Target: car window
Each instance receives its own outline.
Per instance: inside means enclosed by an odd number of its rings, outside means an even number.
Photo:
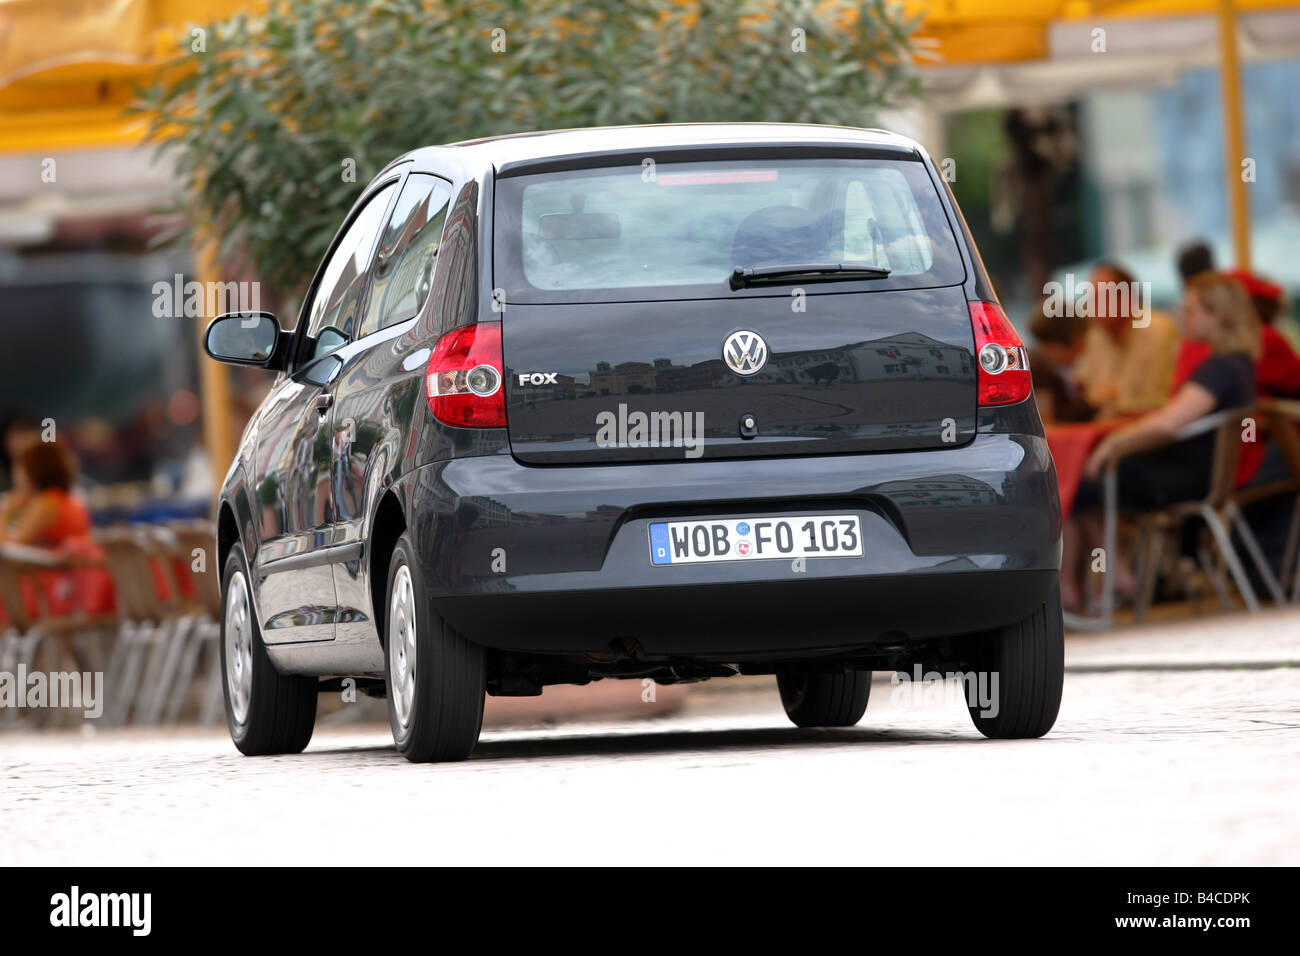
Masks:
[[[345,344],[353,334],[357,313],[378,231],[396,183],[391,183],[373,195],[356,216],[326,263],[311,306],[306,333],[310,351],[304,361],[311,361]]]
[[[889,270],[889,277],[870,283],[871,290],[932,287],[954,284],[965,278],[960,252],[938,194],[922,163],[910,160],[810,158],[658,163],[651,177],[638,166],[572,169],[501,178],[496,191],[496,279],[512,302],[571,301],[627,301],[732,296],[726,282],[734,269],[849,262]]]
[[[450,186],[433,175],[413,173],[408,178],[396,202],[388,225],[381,238],[376,258],[368,304],[358,332],[359,337],[413,317],[421,310],[429,295],[451,194]]]

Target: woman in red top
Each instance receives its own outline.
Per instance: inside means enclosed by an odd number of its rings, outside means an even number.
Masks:
[[[1287,341],[1271,324],[1280,312],[1282,301],[1282,288],[1241,269],[1223,270],[1243,286],[1254,305],[1261,324],[1261,352],[1256,364],[1257,393],[1261,397],[1284,398],[1300,398],[1300,360]],[[1176,363],[1171,394],[1179,389],[1211,354],[1209,344],[1183,338]],[[1249,484],[1259,470],[1268,446],[1262,435],[1259,440],[1242,445],[1236,478],[1237,488]]]
[[[16,460],[14,472],[15,488],[0,503],[0,543],[12,543],[48,549],[60,556],[103,561],[103,552],[90,535],[91,523],[89,513],[82,499],[71,491],[76,472],[71,457],[57,442],[37,441],[24,448]],[[104,567],[79,566],[71,569],[43,572],[37,575],[46,610],[53,614],[67,614],[79,609],[88,613],[104,613],[112,610],[114,605],[111,579]],[[42,610],[35,590],[28,586],[26,596],[29,613],[34,617]]]

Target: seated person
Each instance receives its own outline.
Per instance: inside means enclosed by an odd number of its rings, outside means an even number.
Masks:
[[[1096,411],[1086,400],[1074,377],[1074,367],[1082,352],[1088,326],[1087,320],[1079,316],[1048,314],[1039,310],[1028,325],[1036,343],[1028,355],[1034,394],[1044,423],[1087,421],[1094,417]]]
[[[76,470],[71,455],[56,442],[37,441],[24,447],[14,464],[15,487],[0,503],[0,543],[12,543],[48,549],[64,557],[73,557],[94,561],[103,560],[103,553],[90,534],[91,524],[89,512],[81,498],[72,491]],[[52,613],[65,614],[78,608],[95,613],[111,610],[113,603],[111,581],[102,567],[77,567],[69,570],[43,571],[35,575],[45,593],[46,606]],[[35,591],[25,586],[29,614],[34,617],[38,611]]]
[[[1274,326],[1282,305],[1282,290],[1280,286],[1262,279],[1245,270],[1231,269],[1222,273],[1240,282],[1250,298],[1261,327],[1261,353],[1256,366],[1258,390],[1261,397],[1293,398],[1300,397],[1300,358]],[[1176,361],[1171,392],[1176,392],[1192,373],[1212,352],[1207,342],[1183,338]]]
[[[1233,269],[1224,273],[1240,282],[1250,298],[1261,325],[1261,352],[1256,364],[1257,391],[1260,397],[1281,398],[1287,399],[1300,397],[1300,359],[1282,334],[1275,328],[1274,323],[1282,308],[1282,288],[1245,270]],[[1175,392],[1212,353],[1208,343],[1183,339],[1175,366],[1173,386]],[[1260,435],[1257,441],[1243,444],[1236,479],[1237,487],[1249,485],[1259,473],[1270,446],[1266,435]],[[1272,454],[1279,460],[1271,463],[1268,477],[1276,478],[1285,475],[1286,467],[1275,447]]]
[[[1110,418],[1159,407],[1168,397],[1178,339],[1178,328],[1168,316],[1141,301],[1141,288],[1130,274],[1114,263],[1102,262],[1095,267],[1090,277],[1093,298],[1091,320],[1083,350],[1076,367],[1076,374],[1088,402],[1098,409],[1098,417]]]
[[[1182,308],[1183,325],[1188,338],[1209,344],[1211,353],[1166,405],[1108,434],[1090,455],[1075,501],[1075,517],[1066,523],[1061,582],[1063,604],[1078,606],[1079,585],[1075,577],[1081,536],[1091,539],[1090,548],[1100,542],[1101,472],[1112,459],[1120,459],[1116,476],[1119,508],[1140,511],[1156,510],[1178,502],[1195,500],[1208,494],[1215,441],[1213,431],[1170,444],[1177,430],[1217,411],[1251,405],[1256,399],[1256,361],[1261,351],[1261,334],[1254,310],[1240,283],[1223,273],[1211,272],[1195,276],[1188,284]],[[1122,554],[1110,556],[1112,572],[1116,574],[1116,594],[1125,595],[1133,593],[1135,583],[1131,569]],[[1140,454],[1126,454],[1154,448]]]

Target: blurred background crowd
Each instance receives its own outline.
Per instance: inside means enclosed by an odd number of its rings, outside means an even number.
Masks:
[[[933,3],[644,0],[637,2],[337,2],[333,0],[0,0],[0,431],[0,546],[9,549],[4,627],[12,635],[69,612],[122,621],[126,601],[108,555],[130,528],[158,600],[140,613],[157,621],[211,613],[210,586],[178,535],[210,517],[212,496],[245,422],[269,386],[267,376],[200,362],[196,339],[211,315],[185,307],[185,282],[259,280],[263,305],[292,325],[297,299],[350,201],[389,158],[414,146],[491,134],[575,125],[734,119],[884,125],[924,142],[954,190],[1004,304],[1030,350],[1036,393],[1059,469],[1067,531],[1062,596],[1068,608],[1109,624],[1114,606],[1146,606],[1212,588],[1229,607],[1291,595],[1300,471],[1291,439],[1300,384],[1300,257],[1300,5],[1263,0],[948,0]],[[1111,541],[1112,593],[1099,594],[1095,547]],[[37,556],[17,549],[45,549],[68,567],[26,580]],[[1107,502],[1136,522],[1107,535]],[[1228,449],[1222,413],[1229,413],[1237,448]],[[1074,297],[1085,287],[1134,293]]]

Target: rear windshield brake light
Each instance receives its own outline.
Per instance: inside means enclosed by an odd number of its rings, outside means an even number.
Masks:
[[[708,171],[665,173],[656,175],[654,181],[662,186],[687,185],[702,185],[765,182],[778,182],[778,170],[731,170],[729,171]]]

